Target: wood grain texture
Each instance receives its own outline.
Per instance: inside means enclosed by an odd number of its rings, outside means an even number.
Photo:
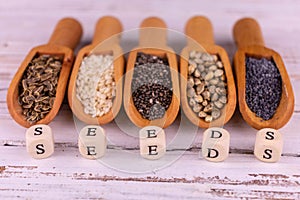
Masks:
[[[97,22],[95,28],[93,39],[91,44],[84,47],[78,52],[73,68],[70,78],[68,89],[68,99],[69,105],[74,115],[82,121],[90,125],[92,124],[96,125],[100,124],[105,124],[111,122],[115,118],[119,111],[121,107],[122,101],[123,81],[124,65],[125,63],[124,58],[123,51],[119,44],[122,30],[122,24],[117,18],[109,16],[105,16],[100,18]],[[94,55],[113,55],[113,62],[114,78],[116,85],[116,93],[111,110],[106,114],[100,117],[94,117],[84,112],[84,106],[77,97],[76,86],[77,75],[81,66],[84,57],[95,54]]]
[[[185,114],[190,120],[194,124],[202,128],[219,127],[225,125],[231,118],[236,108],[236,88],[231,66],[230,63],[227,52],[220,46],[214,45],[213,29],[212,25],[208,18],[201,16],[195,16],[190,19],[186,22],[185,33],[187,36],[187,46],[183,49],[181,53],[180,64],[180,76],[181,80],[180,85],[181,91],[181,105]],[[201,52],[206,52],[212,55],[217,55],[223,65],[226,77],[227,89],[227,102],[225,106],[221,110],[221,115],[218,119],[214,120],[210,123],[207,122],[203,119],[199,118],[197,114],[193,112],[188,102],[187,91],[187,87],[188,67],[189,53],[194,50]]]
[[[139,36],[139,46],[133,49],[130,53],[128,57],[127,63],[125,80],[124,87],[124,103],[123,101],[124,108],[131,121],[137,126],[140,127],[151,126],[151,125],[160,127],[165,128],[171,125],[176,118],[179,110],[180,102],[179,82],[178,77],[178,68],[176,55],[173,49],[168,46],[167,41],[167,26],[163,20],[157,17],[150,17],[145,19],[144,19],[140,26]],[[165,112],[163,117],[155,120],[150,120],[143,118],[135,106],[131,95],[135,92],[131,90],[131,86],[132,82],[137,55],[140,52],[156,56],[167,59],[170,70],[170,74],[172,85],[172,99],[170,104],[168,108]]]
[[[27,0],[19,1],[15,0],[5,1],[1,0],[0,5],[0,150],[0,199],[20,198],[25,199],[54,199],[52,197],[74,199],[151,199],[155,198],[170,199],[300,199],[300,167],[299,131],[300,125],[300,69],[300,47],[298,43],[300,36],[300,20],[299,16],[300,2],[295,0],[279,1],[253,1],[249,0],[205,1],[191,0],[187,3],[179,0],[167,1],[154,0],[150,2],[142,0],[122,1],[113,0],[109,1],[81,0],[67,1],[56,0],[48,1]],[[213,24],[215,43],[225,48],[231,60],[236,49],[232,36],[233,25],[240,17],[248,16],[256,18],[263,29],[265,44],[277,50],[285,63],[295,94],[295,110],[289,123],[280,130],[284,138],[283,156],[278,163],[272,164],[259,162],[253,154],[256,130],[247,125],[237,110],[229,122],[224,127],[231,135],[230,153],[228,159],[221,163],[211,163],[199,158],[203,129],[195,127],[180,114],[173,124],[166,129],[167,151],[165,156],[181,155],[176,161],[160,170],[139,174],[121,172],[98,162],[82,158],[77,148],[77,139],[80,128],[75,125],[70,108],[65,100],[56,118],[50,124],[55,138],[55,151],[53,156],[44,160],[34,160],[26,153],[25,140],[25,129],[14,122],[9,115],[6,104],[6,94],[10,82],[22,61],[32,47],[45,43],[49,39],[49,34],[59,19],[66,16],[76,17],[83,25],[84,33],[79,49],[92,41],[96,21],[103,15],[113,15],[119,18],[126,30],[138,27],[142,20],[149,16],[160,16],[170,28],[183,32],[186,21],[191,17],[198,14],[207,16]],[[114,122],[103,125],[108,137],[108,151],[104,158],[115,160],[122,160],[121,154],[124,150],[139,157],[138,138],[131,135],[139,130],[134,127],[122,109]],[[187,150],[180,143],[171,145],[180,127],[184,138],[194,134],[192,141]],[[176,40],[169,38],[169,44],[179,54],[185,45],[185,40]],[[128,38],[120,40],[123,47],[136,45],[138,38]]]
[[[233,33],[235,41],[237,45],[238,49],[234,57],[234,63],[235,75],[237,84],[238,92],[238,101],[240,110],[243,117],[246,122],[251,126],[257,129],[268,128],[280,129],[289,121],[293,113],[294,109],[294,93],[291,84],[289,76],[287,72],[283,61],[279,53],[269,48],[265,47],[261,29],[258,23],[255,19],[251,18],[244,18],[236,22],[233,29]],[[247,104],[246,99],[246,59],[248,56],[256,58],[265,58],[273,61],[278,69],[281,76],[282,82],[282,89],[281,98],[278,106],[274,115],[269,120],[264,120],[251,111]]]
[[[73,51],[79,42],[82,34],[82,28],[79,22],[72,18],[64,18],[59,21],[56,26],[47,44],[35,47],[30,51],[20,66],[18,70],[11,81],[8,91],[7,96],[7,103],[8,109],[13,119],[22,126],[28,128],[35,124],[47,124],[51,122],[57,114],[64,98],[65,93],[69,78],[69,76],[73,63],[74,58]],[[62,63],[62,67],[59,74],[55,97],[56,97],[52,107],[49,113],[45,117],[34,123],[30,123],[22,113],[22,108],[18,102],[19,92],[19,85],[24,73],[28,66],[31,61],[38,55],[43,55],[41,54],[58,55],[63,55]]]

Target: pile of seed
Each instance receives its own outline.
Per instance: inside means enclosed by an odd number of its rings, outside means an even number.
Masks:
[[[76,91],[77,97],[80,101],[84,107],[84,112],[94,117],[100,117],[104,115],[110,111],[112,107],[116,91],[116,84],[114,79],[113,60],[113,56],[109,55],[94,55],[94,54],[84,58],[82,62],[77,76],[76,85]]]
[[[173,94],[172,89],[172,85],[170,72],[170,68],[166,59],[156,56],[142,53],[138,53],[134,69],[133,77],[131,86],[132,96],[133,102],[136,108],[143,118],[150,120],[160,119],[164,116],[165,112],[169,107],[171,103]]]
[[[282,91],[282,81],[280,73],[274,62],[265,58],[259,59],[251,57],[246,57],[246,102],[251,111],[255,113],[256,115],[264,120],[268,120],[272,118],[275,113],[278,106],[280,102]]]
[[[40,55],[35,58],[30,62],[25,71],[20,82],[19,87],[19,103],[23,110],[22,112],[26,119],[29,123],[34,123],[44,118],[50,111],[54,103],[56,94],[56,89],[58,81],[59,75],[62,65],[62,58],[57,56],[44,55]]]
[[[216,55],[212,55],[203,52],[191,51],[189,55],[188,77],[187,82],[187,93],[189,105],[194,112],[198,115],[198,117],[203,119],[207,122],[210,122],[220,117],[222,108],[226,105],[227,101],[227,87],[226,78],[223,65],[222,63]]]

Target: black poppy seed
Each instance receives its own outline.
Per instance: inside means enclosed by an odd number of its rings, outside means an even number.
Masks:
[[[256,115],[264,120],[268,120],[273,117],[280,102],[282,91],[282,81],[280,73],[274,62],[266,59],[266,58],[259,59],[251,57],[246,57],[246,102],[251,111],[255,113]]]
[[[137,53],[137,59],[135,65],[131,87],[133,103],[143,118],[150,120],[160,119],[164,116],[165,112],[169,107],[171,103],[172,99],[172,85],[171,81],[170,68],[166,59],[151,55],[142,53]]]

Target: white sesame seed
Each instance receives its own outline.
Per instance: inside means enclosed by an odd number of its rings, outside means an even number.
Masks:
[[[76,96],[81,102],[84,107],[84,112],[94,117],[103,116],[111,110],[113,98],[115,97],[115,85],[113,65],[113,56],[107,55],[91,55],[84,58],[79,70],[77,77],[76,84]]]

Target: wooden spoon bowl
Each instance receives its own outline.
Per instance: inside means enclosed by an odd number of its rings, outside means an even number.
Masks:
[[[238,88],[238,92],[239,108],[242,115],[245,121],[251,126],[256,129],[269,128],[278,129],[284,126],[290,119],[294,109],[294,96],[292,88],[288,74],[286,70],[282,59],[278,53],[271,49],[264,47],[264,42],[260,27],[256,20],[249,18],[245,18],[238,21],[234,26],[233,33],[235,41],[238,47],[238,51],[236,53],[234,57],[234,65]],[[246,65],[245,61],[248,56],[259,58],[265,58],[269,60],[273,60],[277,67],[280,73],[282,80],[282,94],[280,102],[274,115],[271,119],[267,120],[257,117],[255,113],[251,111],[246,102]]]
[[[187,36],[187,46],[182,50],[181,55],[180,64],[181,86],[181,97],[182,107],[185,114],[190,121],[194,124],[202,128],[206,128],[214,126],[221,126],[226,124],[231,118],[235,110],[236,106],[236,89],[234,80],[232,70],[228,56],[225,50],[221,47],[214,44],[213,31],[212,25],[210,21],[205,17],[201,16],[195,16],[188,21],[186,25],[185,32]],[[207,122],[197,116],[190,107],[188,103],[187,90],[188,62],[189,58],[189,53],[192,51],[206,52],[212,55],[217,55],[219,59],[223,64],[226,77],[227,81],[227,103],[221,111],[221,116],[217,119],[211,122]]]
[[[31,50],[22,63],[15,75],[9,87],[7,95],[7,101],[8,109],[13,119],[19,124],[24,127],[29,127],[35,124],[47,124],[51,122],[57,114],[64,98],[65,91],[74,59],[73,50],[77,45],[80,40],[82,33],[82,28],[80,24],[77,20],[70,18],[64,18],[58,22],[48,44],[36,47]],[[59,56],[63,57],[63,61],[57,85],[56,93],[56,97],[53,106],[48,114],[44,118],[40,120],[35,123],[29,123],[25,117],[22,113],[23,109],[18,103],[19,91],[19,84],[22,78],[24,72],[27,68],[32,59],[39,55],[45,55],[50,55]]]
[[[155,17],[151,17],[144,20],[141,25],[140,33],[139,46],[133,49],[129,54],[127,66],[125,79],[124,94],[124,107],[127,114],[129,118],[135,125],[139,127],[143,127],[153,125],[165,128],[167,127],[175,120],[179,110],[180,100],[177,63],[176,55],[172,49],[166,45],[166,34],[167,36],[166,24],[160,19]],[[159,119],[152,120],[144,119],[138,111],[135,106],[132,99],[132,95],[131,86],[134,68],[138,52],[154,55],[165,58],[167,58],[170,69],[173,92],[172,99],[171,103],[169,107],[166,111],[163,118]]]
[[[85,123],[95,125],[100,124],[104,124],[108,123],[114,119],[118,113],[121,107],[122,101],[122,79],[124,68],[124,61],[123,52],[119,44],[119,38],[122,31],[122,25],[118,19],[110,16],[106,16],[99,19],[96,25],[94,36],[93,40],[91,44],[81,49],[78,54],[76,60],[74,64],[72,73],[70,79],[68,91],[68,96],[69,104],[71,108],[73,113],[77,118]],[[91,54],[100,55],[112,55],[114,59],[113,63],[114,73],[114,77],[116,84],[116,95],[113,101],[113,105],[111,110],[106,114],[100,117],[94,117],[84,112],[84,107],[80,101],[76,96],[76,81],[78,72],[84,57],[91,55]]]

